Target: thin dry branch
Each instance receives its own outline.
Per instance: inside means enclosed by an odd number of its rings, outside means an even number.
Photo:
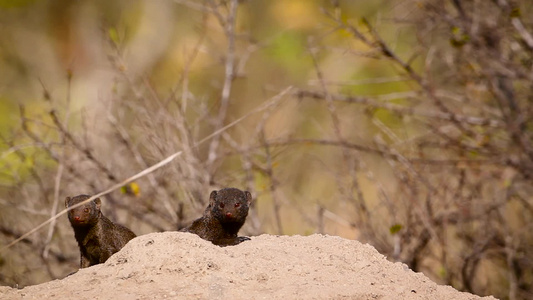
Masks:
[[[377,155],[385,158],[389,158],[400,161],[401,160],[406,160],[413,164],[444,166],[464,166],[468,165],[475,166],[479,166],[483,165],[488,166],[506,166],[507,162],[498,160],[482,159],[470,159],[466,158],[456,159],[438,159],[414,157],[400,157],[397,152],[391,152],[374,148],[364,145],[357,144],[350,142],[340,142],[335,140],[304,138],[291,138],[287,139],[269,140],[269,146],[285,146],[297,144],[306,145],[319,145],[343,147]],[[261,148],[263,146],[257,145],[246,150],[248,151]]]
[[[90,197],[90,198],[74,205],[61,211],[54,216],[23,235],[2,248],[0,248],[0,252],[10,247],[34,233],[41,229],[43,227],[55,220],[59,217],[65,214],[69,211],[73,209],[83,205],[95,199],[103,196],[112,192],[133,181],[146,175],[147,174],[152,172],[169,163],[177,157],[183,153],[180,151],[173,154],[165,159],[150,167],[119,183],[112,186],[106,190]]]
[[[42,223],[36,227],[0,249],[1,252],[36,232],[59,217],[67,213],[68,211],[83,205],[99,197],[101,197],[114,191],[140,178],[145,176],[166,165],[182,154],[182,151],[178,151],[157,163],[126,179],[112,186],[106,190],[90,197],[90,198],[63,210],[58,213],[53,217]],[[234,121],[207,136],[195,144],[195,148],[212,138],[219,135],[223,132],[256,113],[261,111],[275,104],[293,88],[289,87],[262,105],[251,111]]]
[[[57,213],[59,202],[59,196],[62,178],[63,177],[65,154],[65,149],[61,149],[60,158],[54,182],[54,188],[53,201],[52,208],[50,212],[50,216],[53,217]],[[70,115],[71,89],[71,85],[72,77],[70,71],[67,77],[66,112],[64,117],[65,129],[68,129],[68,123]],[[54,218],[50,225],[45,242],[45,246],[42,253],[42,257],[45,259],[48,257],[50,249],[52,239],[55,229],[56,222]],[[64,145],[66,138],[62,134],[60,143]],[[50,94],[45,87],[45,95],[50,95]]]
[[[239,0],[230,0],[229,4],[230,6],[229,11],[226,18],[223,18],[213,1],[209,1],[213,8],[215,15],[219,21],[220,25],[224,27],[224,32],[228,43],[225,58],[225,66],[224,81],[221,93],[219,110],[214,122],[215,130],[222,127],[227,114],[227,111],[229,106],[232,83],[235,77],[235,27],[236,15]],[[209,169],[217,158],[217,152],[220,141],[220,136],[216,136],[210,143],[206,165],[207,165]]]
[[[127,149],[130,151],[140,167],[145,169],[149,167],[149,166],[144,159],[136,147],[134,146],[128,133],[118,122],[114,116],[108,113],[108,119],[118,133],[120,138],[121,142],[125,144]],[[162,201],[164,206],[167,211],[168,215],[172,218],[174,222],[177,222],[177,217],[167,197],[163,197]],[[157,182],[155,176],[151,173],[146,176],[152,188],[156,191],[164,191]]]
[[[499,1],[494,1],[498,6],[508,14],[511,15],[511,23],[522,39],[527,47],[529,51],[533,51],[533,35],[525,28],[524,24],[520,18],[520,12],[518,8],[513,8],[507,0],[497,0]]]
[[[363,227],[372,226],[368,221],[370,218],[364,195],[363,195],[356,172],[356,161],[358,160],[357,155],[352,155],[348,150],[348,148],[342,147],[342,152],[343,160],[346,164],[347,170],[351,180],[351,187],[348,189],[344,189],[341,183],[337,181],[339,187],[344,196],[350,202],[357,206],[360,217],[360,226]],[[336,139],[343,144],[346,141],[343,135],[341,124],[336,108],[333,102],[333,97],[329,92],[325,83],[325,79],[317,60],[314,52],[311,48],[309,52],[310,53],[318,79],[321,84],[321,88],[324,94],[327,107],[332,119],[333,127]],[[354,190],[357,198],[354,197]]]
[[[89,148],[82,146],[71,134],[68,130],[59,119],[56,112],[53,108],[50,112],[50,116],[51,116],[54,123],[62,134],[63,134],[65,138],[71,142],[75,149],[83,153],[89,161],[96,165],[98,169],[104,173],[111,182],[116,182],[117,178],[103,163],[96,158]],[[58,161],[61,162],[60,158]]]
[[[455,113],[437,111],[423,110],[417,109],[413,107],[408,107],[390,103],[379,102],[366,97],[348,96],[336,94],[330,94],[329,97],[334,101],[361,104],[369,107],[386,109],[401,115],[410,115],[437,119],[446,121],[457,120],[457,121],[471,125],[475,125],[495,127],[499,127],[503,126],[502,121],[495,119],[487,119],[479,117],[471,116]],[[294,94],[297,98],[326,99],[328,96],[322,92],[303,90],[297,90]]]

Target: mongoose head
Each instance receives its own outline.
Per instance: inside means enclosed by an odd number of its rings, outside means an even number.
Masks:
[[[94,200],[73,209],[68,212],[68,217],[73,227],[74,226],[87,226],[96,223],[101,213],[100,208],[101,204],[101,200],[98,198],[94,199]],[[90,195],[80,195],[73,197],[67,197],[65,200],[65,204],[66,208],[74,205],[90,198]]]
[[[234,188],[226,188],[218,191],[212,191],[210,195],[210,200],[211,214],[223,222],[241,222],[243,223],[248,213],[250,202],[251,204],[252,198],[250,192],[241,190]]]

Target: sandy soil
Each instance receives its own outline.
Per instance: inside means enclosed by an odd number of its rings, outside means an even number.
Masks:
[[[474,295],[460,292],[448,286],[437,285],[422,274],[413,272],[405,264],[389,262],[371,246],[338,237],[321,235],[303,236],[283,236],[261,235],[236,246],[220,248],[190,233],[165,232],[143,235],[129,242],[122,250],[111,257],[106,263],[81,270],[69,277],[18,290],[7,287],[0,287],[0,299],[198,299],[447,299],[479,299]]]

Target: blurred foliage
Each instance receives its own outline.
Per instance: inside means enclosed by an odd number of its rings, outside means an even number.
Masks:
[[[12,8],[22,7],[27,6],[35,2],[35,0],[3,0],[1,1],[0,2],[0,7],[7,9]]]

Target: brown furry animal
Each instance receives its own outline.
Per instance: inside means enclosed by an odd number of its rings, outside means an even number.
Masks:
[[[105,262],[109,257],[120,250],[128,242],[137,236],[129,229],[121,225],[114,223],[104,216],[100,210],[101,204],[101,200],[97,198],[92,201],[69,211],[68,216],[70,222],[80,249],[80,268],[84,268]],[[74,197],[67,197],[64,204],[67,208],[90,198],[88,195],[79,195]]]
[[[245,222],[248,212],[252,197],[248,191],[244,191],[234,188],[227,188],[217,191],[211,191],[209,204],[202,217],[196,220],[189,226],[179,231],[194,233],[206,240],[210,241],[214,244],[220,246],[226,246],[235,245],[250,239],[247,237],[238,237],[238,232]]]

